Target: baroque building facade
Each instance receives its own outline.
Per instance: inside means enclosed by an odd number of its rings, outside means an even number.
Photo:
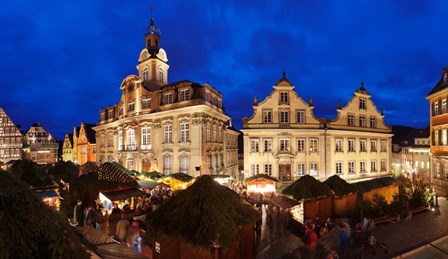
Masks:
[[[448,135],[448,112],[447,108],[448,94],[448,67],[443,69],[441,77],[438,82],[427,95],[426,98],[429,102],[430,106],[430,159],[431,175],[430,177],[435,189],[438,194],[444,195],[448,194]]]
[[[65,161],[69,161],[73,162],[74,161],[73,156],[74,143],[73,142],[73,134],[66,133],[64,139],[62,147],[62,160]]]
[[[23,135],[20,130],[13,122],[3,109],[4,108],[0,107],[0,161],[4,164],[8,163],[9,161],[22,159]]]
[[[46,130],[38,123],[34,123],[27,131],[24,136],[24,150],[26,155],[33,161],[39,164],[52,164],[56,163],[58,159],[58,155],[59,145],[56,139]]]
[[[357,91],[345,107],[341,108],[339,102],[337,109],[337,118],[333,120],[316,118],[313,112],[314,108],[311,98],[307,104],[296,92],[295,88],[283,73],[283,77],[273,86],[274,90],[260,103],[255,98],[253,108],[255,113],[249,118],[243,118],[244,162],[244,172],[246,177],[262,173],[270,175],[284,181],[292,181],[306,174],[310,174],[320,180],[324,180],[331,176],[336,174],[349,181],[386,175],[390,173],[391,153],[391,128],[384,123],[384,115],[377,110],[369,94],[362,85]]]
[[[146,47],[140,52],[137,65],[138,75],[129,75],[122,82],[120,86],[122,93],[119,103],[100,110],[100,120],[94,128],[98,145],[97,161],[100,163],[116,161],[128,169],[144,172],[157,171],[166,174],[181,172],[196,176],[200,174],[223,174],[234,175],[238,174],[237,141],[238,132],[230,124],[230,117],[225,114],[222,101],[222,94],[208,83],[202,85],[186,80],[172,83],[168,83],[168,60],[166,52],[160,46],[160,31],[155,25],[152,17],[149,25],[146,29],[145,36]]]

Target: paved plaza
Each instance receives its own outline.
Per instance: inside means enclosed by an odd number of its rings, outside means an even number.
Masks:
[[[409,219],[396,222],[388,222],[377,225],[375,231],[375,236],[388,247],[388,253],[381,251],[377,251],[375,255],[372,249],[366,246],[364,253],[364,258],[380,258],[392,258],[404,253],[415,248],[426,244],[440,237],[448,234],[448,200],[444,197],[438,197],[439,206],[428,211],[416,213]],[[303,243],[301,239],[296,235],[291,233],[286,226],[287,224],[282,217],[278,217],[274,220],[274,224],[267,224],[266,217],[266,207],[263,205],[263,220],[261,236],[260,240],[257,245],[256,259],[286,259],[301,258],[301,250]],[[354,258],[354,250],[349,251],[349,258]]]

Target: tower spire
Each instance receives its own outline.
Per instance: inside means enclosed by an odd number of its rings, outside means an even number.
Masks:
[[[150,23],[148,27],[146,27],[145,33],[145,37],[146,47],[151,56],[154,56],[158,54],[160,47],[160,32],[159,28],[155,26],[154,18],[153,17],[153,12],[154,8],[151,4],[150,9]]]

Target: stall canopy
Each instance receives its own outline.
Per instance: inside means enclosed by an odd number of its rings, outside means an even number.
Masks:
[[[49,198],[56,198],[60,199],[61,198],[58,193],[54,190],[48,190],[46,191],[33,191],[34,194],[38,196],[42,199]]]
[[[195,178],[187,174],[178,172],[180,173],[176,173],[164,176],[161,181],[165,184],[169,185],[173,190],[178,190],[187,188],[188,186],[192,184]]]
[[[337,175],[333,175],[323,182],[326,185],[334,192],[336,197],[341,197],[348,194],[357,192],[356,187],[353,185],[347,182],[343,179]]]
[[[150,189],[152,189],[156,187],[157,186],[166,187],[164,188],[169,187],[168,185],[161,182],[151,181],[138,181],[139,186],[143,188]]]
[[[129,189],[115,190],[116,191],[100,192],[111,201],[123,200],[128,199],[134,197],[140,196],[145,194],[146,193],[136,188],[127,188]]]
[[[295,200],[289,198],[284,196],[279,196],[277,197],[271,198],[269,201],[274,205],[275,205],[282,209],[288,209],[296,206],[300,204],[300,203]]]
[[[304,175],[297,180],[293,183],[284,189],[282,193],[284,194],[293,196],[294,199],[299,200],[316,199],[324,197],[331,196],[333,193],[329,187],[316,179],[312,176],[308,175]]]
[[[247,187],[248,192],[267,193],[271,192],[275,192],[275,182],[279,181],[275,178],[265,174],[259,174],[254,176],[253,176],[246,179]]]

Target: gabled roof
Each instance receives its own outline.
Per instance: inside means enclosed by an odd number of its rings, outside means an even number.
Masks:
[[[438,82],[433,88],[427,95],[426,97],[430,96],[431,95],[447,88],[448,88],[448,81],[444,82],[443,77],[443,75]],[[448,73],[448,67],[446,67],[443,69],[443,73],[444,75],[447,71]]]
[[[364,82],[361,82],[361,87],[357,90],[354,92],[363,94],[367,95],[370,95],[368,91],[364,88]]]
[[[96,143],[95,131],[92,129],[97,125],[93,124],[84,123],[84,128],[86,136],[87,139],[89,143],[93,144]]]

